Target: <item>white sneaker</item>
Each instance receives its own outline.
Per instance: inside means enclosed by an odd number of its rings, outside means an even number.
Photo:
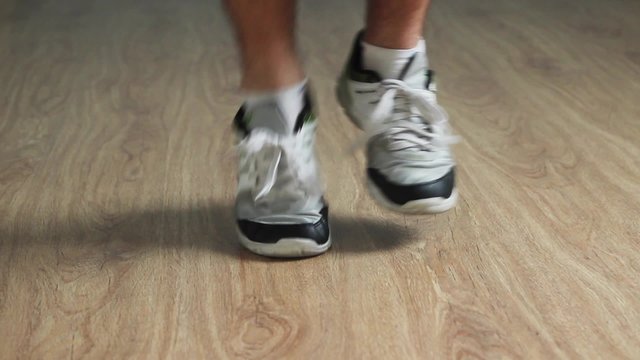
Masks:
[[[239,160],[236,211],[238,234],[241,244],[251,251],[261,255],[276,257],[300,257],[317,255],[327,251],[331,244],[328,220],[328,207],[323,198],[323,186],[319,176],[314,151],[314,141],[316,125],[316,118],[312,110],[310,98],[307,92],[305,96],[305,105],[297,118],[293,132],[277,132],[264,127],[250,128],[249,123],[256,120],[253,113],[247,113],[245,106],[241,107],[234,120],[234,127],[240,139],[238,144]],[[265,105],[271,107],[267,112],[261,112],[262,116],[283,116],[277,103]]]
[[[446,211],[455,205],[458,195],[455,185],[455,161],[448,146],[457,140],[451,133],[446,112],[437,103],[432,71],[427,70],[425,50],[419,51],[409,59],[396,79],[382,79],[376,72],[363,68],[361,36],[357,36],[351,55],[337,86],[337,97],[345,112],[355,125],[364,130],[367,137],[367,183],[371,194],[380,204],[397,211],[407,213],[434,213]]]

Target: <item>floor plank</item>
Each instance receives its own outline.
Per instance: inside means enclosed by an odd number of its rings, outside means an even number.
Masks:
[[[327,255],[302,261],[271,261],[248,254],[235,241],[232,208],[235,184],[230,121],[241,99],[235,89],[240,79],[232,37],[219,3],[204,0],[112,1],[48,0],[0,1],[0,358],[383,358],[639,358],[640,354],[640,106],[640,4],[636,1],[548,0],[436,1],[429,20],[428,41],[430,61],[438,73],[441,100],[464,141],[456,147],[462,198],[457,208],[446,214],[423,217],[394,215],[376,207],[362,186],[364,156],[347,152],[358,132],[349,125],[334,99],[333,86],[362,18],[362,2],[302,2],[300,40],[319,104],[321,121],[317,147],[327,181],[335,245]]]

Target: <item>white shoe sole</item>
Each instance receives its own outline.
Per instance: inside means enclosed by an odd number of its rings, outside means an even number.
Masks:
[[[241,244],[250,251],[256,254],[269,257],[288,258],[310,257],[319,255],[327,251],[331,245],[331,238],[330,236],[326,243],[319,245],[313,240],[306,238],[284,238],[275,243],[263,243],[255,242],[243,235],[241,231],[237,229],[238,236]]]
[[[457,204],[458,194],[456,187],[448,198],[439,197],[414,200],[401,205],[396,204],[386,198],[382,192],[371,180],[367,179],[367,186],[370,194],[377,202],[386,208],[397,212],[409,214],[432,214],[444,212],[451,209]]]

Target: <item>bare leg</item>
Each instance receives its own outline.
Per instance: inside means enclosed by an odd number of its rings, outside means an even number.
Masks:
[[[304,73],[296,53],[295,38],[295,0],[225,0],[228,11],[235,28],[236,34],[242,57],[243,78],[241,88],[245,90],[259,91],[279,89],[299,82],[304,79]]]
[[[364,37],[364,41],[372,45],[392,49],[406,49],[414,47],[422,35],[423,27],[427,9],[431,0],[369,0],[366,19],[366,28]]]

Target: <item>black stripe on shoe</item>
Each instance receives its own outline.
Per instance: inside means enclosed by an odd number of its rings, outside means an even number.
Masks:
[[[250,131],[244,119],[246,112],[245,106],[244,105],[240,107],[240,108],[236,114],[233,121],[233,125],[236,130],[241,133],[242,136],[244,137],[248,135]]]
[[[314,240],[319,246],[328,242],[330,236],[328,217],[328,207],[326,206],[320,211],[321,217],[316,223],[302,224],[267,224],[256,222],[249,220],[237,220],[238,227],[245,237],[254,242],[268,244],[275,244],[280,240],[286,238],[300,238]]]
[[[426,73],[425,88],[426,90],[435,91],[435,71],[431,70],[427,70]]]
[[[297,117],[296,122],[294,128],[294,133],[297,133],[302,130],[302,127],[307,123],[314,121],[316,117],[315,116],[312,103],[310,92],[305,85],[305,90],[303,98],[304,103],[302,109]]]
[[[382,81],[381,77],[377,72],[370,70],[364,68],[363,61],[363,53],[362,40],[364,35],[364,31],[360,31],[355,38],[349,59],[346,66],[345,73],[349,79],[357,82],[368,83],[377,83]]]
[[[377,170],[372,168],[367,169],[369,179],[373,181],[375,185],[384,195],[390,201],[398,205],[403,205],[410,201],[432,198],[449,198],[452,194],[455,183],[455,172],[453,168],[441,178],[429,182],[407,185],[401,185],[390,182],[386,177]]]

